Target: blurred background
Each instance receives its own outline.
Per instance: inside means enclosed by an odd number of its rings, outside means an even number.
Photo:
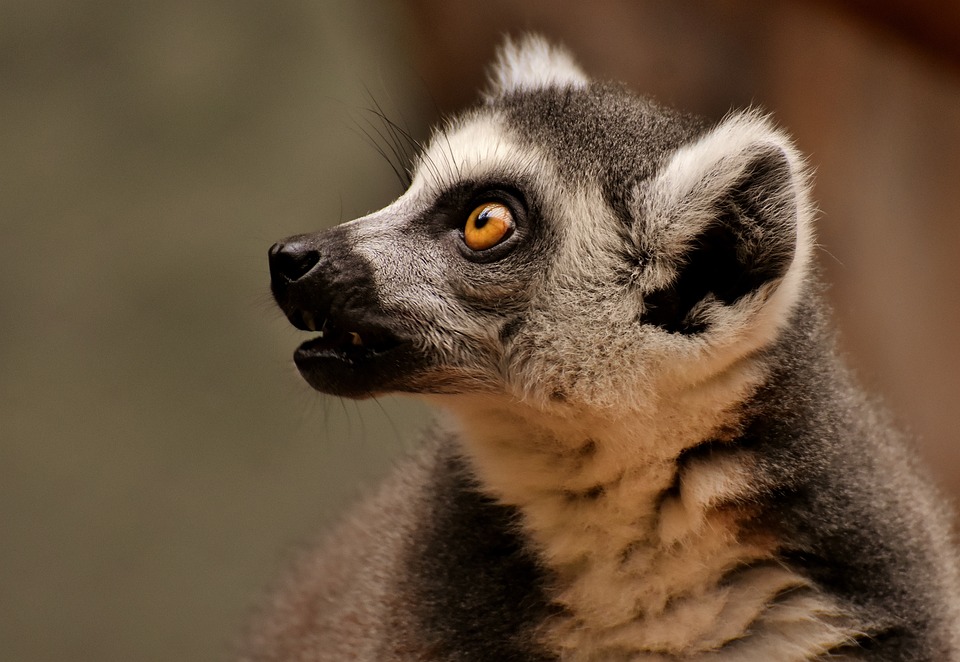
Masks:
[[[297,377],[290,356],[300,338],[269,302],[266,250],[278,238],[345,220],[383,206],[401,192],[396,178],[369,138],[377,139],[376,107],[421,139],[438,117],[473,101],[500,33],[534,29],[567,44],[595,77],[618,79],[667,103],[719,119],[729,108],[756,104],[772,111],[816,167],[816,195],[821,207],[819,259],[828,275],[844,347],[864,383],[883,395],[953,498],[960,490],[960,410],[960,5],[949,1],[755,0],[456,1],[158,0],[0,0],[0,659],[15,661],[227,660],[245,616],[293,546],[308,540],[415,440],[429,414],[410,399],[358,403],[317,396]]]

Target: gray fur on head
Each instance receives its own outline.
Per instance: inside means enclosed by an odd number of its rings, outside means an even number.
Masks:
[[[682,662],[960,661],[960,585],[947,514],[886,417],[858,389],[836,356],[812,262],[814,216],[806,167],[789,138],[758,110],[733,113],[714,124],[666,108],[615,85],[589,80],[567,52],[534,35],[503,44],[481,103],[439,128],[415,163],[410,189],[387,208],[322,233],[292,237],[271,248],[272,289],[278,302],[297,328],[319,332],[294,355],[304,378],[319,390],[354,398],[395,391],[415,393],[450,412],[416,459],[409,462],[295,570],[255,635],[250,660],[488,660]]]

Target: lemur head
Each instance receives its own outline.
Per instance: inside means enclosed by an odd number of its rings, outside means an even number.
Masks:
[[[757,112],[733,113],[714,126],[657,105],[618,86],[589,80],[566,52],[534,36],[502,45],[483,102],[438,129],[415,162],[409,189],[387,208],[323,232],[292,237],[271,247],[272,291],[293,325],[320,334],[297,348],[294,360],[305,379],[318,390],[353,398],[395,391],[505,397],[545,409],[628,407],[655,392],[704,381],[771,342],[801,291],[812,241],[807,185],[802,162],[788,138]]]

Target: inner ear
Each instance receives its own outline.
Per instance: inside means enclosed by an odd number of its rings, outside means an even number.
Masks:
[[[782,277],[791,265],[796,248],[797,204],[788,157],[778,146],[769,146],[753,154],[732,183],[717,194],[708,206],[708,219],[679,255],[674,258],[676,272],[671,284],[647,294],[644,298],[645,310],[641,321],[659,326],[668,331],[689,334],[703,332],[708,326],[701,303],[709,299],[730,307],[742,298],[759,290],[766,284]]]

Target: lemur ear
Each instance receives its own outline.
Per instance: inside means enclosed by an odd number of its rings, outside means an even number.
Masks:
[[[706,330],[726,308],[757,308],[776,295],[780,305],[790,305],[805,271],[812,238],[808,184],[803,162],[788,138],[757,113],[749,112],[730,116],[697,141],[678,150],[639,194],[640,216],[634,237],[643,268],[645,288],[643,321],[673,332],[691,334]]]
[[[485,95],[488,99],[522,90],[533,90],[554,87],[583,87],[590,81],[569,53],[561,47],[550,44],[545,38],[536,34],[525,34],[516,41],[507,36],[497,51],[495,61],[489,72],[489,83]]]

